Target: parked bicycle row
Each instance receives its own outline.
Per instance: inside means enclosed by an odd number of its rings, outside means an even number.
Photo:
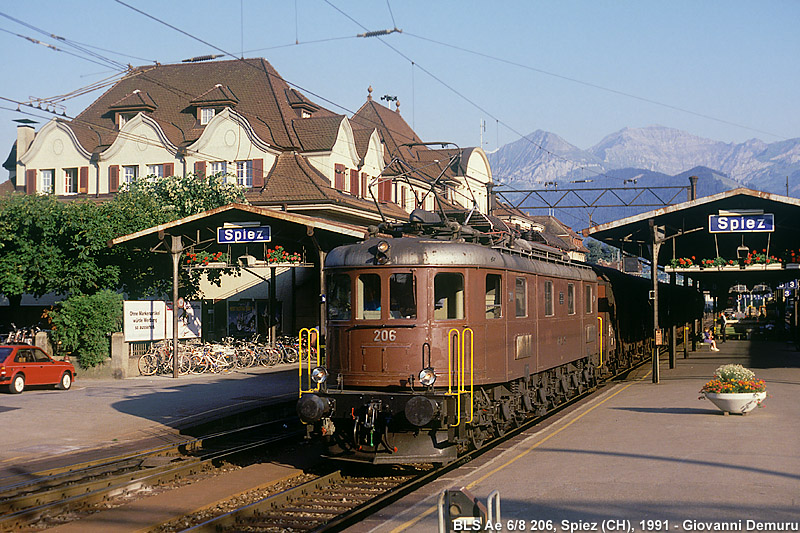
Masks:
[[[223,372],[255,366],[271,366],[281,363],[298,363],[300,346],[297,338],[287,337],[279,337],[274,344],[260,343],[257,336],[250,340],[238,340],[227,338],[218,343],[200,343],[196,341],[180,342],[178,346],[178,374],[195,374]],[[152,375],[160,373],[172,373],[174,369],[172,340],[164,340],[154,344],[148,352],[141,356],[138,363],[139,372],[143,375]],[[304,347],[304,353],[308,353],[310,348]],[[315,353],[316,347],[311,347],[310,352]]]

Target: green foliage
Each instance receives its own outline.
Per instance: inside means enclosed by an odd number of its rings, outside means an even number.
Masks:
[[[71,352],[77,357],[81,367],[88,368],[98,365],[110,356],[110,334],[121,330],[123,315],[122,295],[110,290],[101,290],[92,295],[76,294],[57,304],[48,314],[52,330],[51,334],[59,352]]]
[[[588,263],[598,264],[602,261],[610,262],[615,260],[616,256],[615,249],[594,239],[588,238],[584,240],[584,244],[589,251],[587,258]]]

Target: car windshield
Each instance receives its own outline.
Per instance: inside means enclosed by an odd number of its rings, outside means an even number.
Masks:
[[[11,353],[14,349],[10,347],[0,347],[0,361],[4,361]]]

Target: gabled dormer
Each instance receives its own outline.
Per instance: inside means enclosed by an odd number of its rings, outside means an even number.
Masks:
[[[234,109],[239,102],[239,100],[229,87],[218,84],[194,99],[189,103],[195,110],[197,120],[199,125],[203,126],[207,125],[214,116],[226,107]]]
[[[292,88],[286,88],[286,97],[290,106],[297,114],[298,118],[310,118],[314,113],[320,109],[320,107],[306,99],[301,93]]]
[[[121,129],[125,124],[139,113],[151,113],[156,110],[157,105],[150,95],[137,89],[109,107],[109,110],[114,113],[114,122],[118,129]]]

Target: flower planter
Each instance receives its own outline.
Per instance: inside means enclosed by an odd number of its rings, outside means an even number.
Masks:
[[[766,392],[728,393],[716,393],[704,392],[705,397],[713,403],[727,415],[730,413],[735,413],[745,415],[759,405],[766,397]]]

